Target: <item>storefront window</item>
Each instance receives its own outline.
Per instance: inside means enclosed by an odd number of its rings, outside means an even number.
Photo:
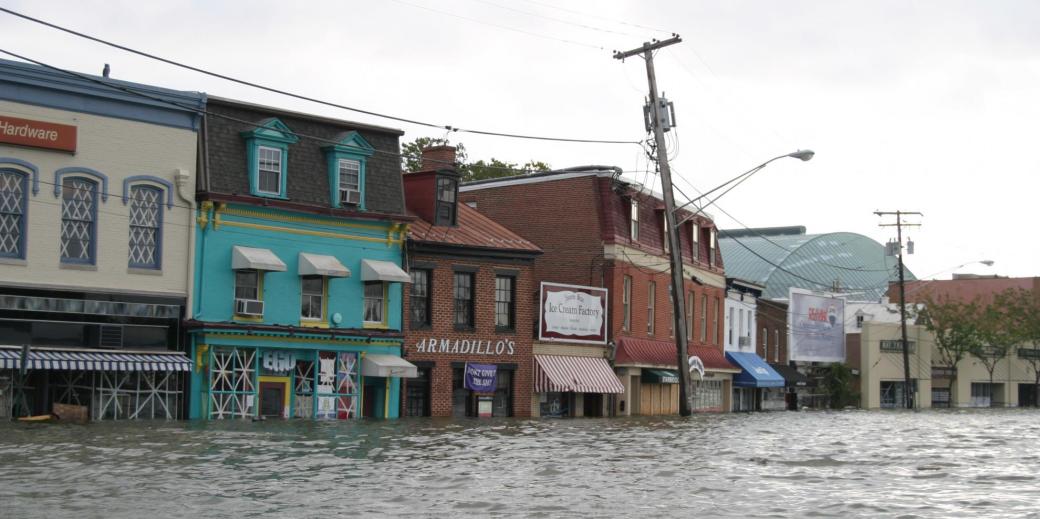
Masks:
[[[249,348],[211,349],[209,368],[210,380],[209,417],[218,419],[231,418],[247,418],[255,415],[256,391],[256,350]]]
[[[347,419],[357,417],[359,409],[358,354],[351,352],[338,353],[319,351],[316,393],[318,398],[316,418],[321,419]]]
[[[716,410],[721,410],[723,403],[723,385],[721,380],[703,380],[701,381],[695,381],[696,389],[694,397],[694,409],[703,411]]]
[[[431,369],[421,367],[417,369],[417,377],[407,380],[405,416],[412,417],[419,417],[430,416],[430,393]]]

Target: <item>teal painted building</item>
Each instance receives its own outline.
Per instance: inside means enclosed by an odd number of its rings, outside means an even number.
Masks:
[[[207,110],[207,129],[202,148],[208,167],[200,179],[196,225],[193,308],[186,329],[194,366],[189,392],[189,417],[213,419],[265,417],[330,419],[395,418],[400,414],[400,378],[415,376],[416,368],[402,358],[402,292],[410,276],[401,268],[408,218],[404,213],[400,171],[396,155],[400,132],[211,97]]]

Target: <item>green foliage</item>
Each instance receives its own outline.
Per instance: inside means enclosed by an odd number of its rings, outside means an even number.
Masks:
[[[455,143],[457,168],[463,182],[506,177],[541,171],[546,171],[551,169],[550,165],[542,161],[530,160],[522,165],[493,158],[486,161],[482,159],[471,163],[467,161],[468,157],[464,145]],[[402,158],[402,166],[406,172],[420,171],[421,167],[421,151],[428,146],[449,145],[448,139],[424,137],[420,137],[410,142],[402,144],[401,154]]]
[[[822,388],[829,397],[829,404],[832,409],[840,409],[849,406],[854,406],[858,405],[860,397],[859,393],[852,388],[852,372],[849,367],[841,363],[832,363],[825,372],[821,382]]]
[[[1009,355],[1015,345],[1020,342],[1021,336],[1017,323],[1017,314],[1011,310],[1014,294],[1008,290],[996,295],[992,304],[987,305],[982,311],[978,325],[979,334],[981,339],[981,345],[973,349],[970,353],[983,364],[989,373],[991,382],[993,378],[993,373],[998,363]]]
[[[983,339],[980,328],[982,309],[977,300],[967,303],[949,299],[937,300],[928,297],[917,318],[917,322],[924,325],[935,336],[936,350],[942,365],[956,368],[960,361],[983,346]]]

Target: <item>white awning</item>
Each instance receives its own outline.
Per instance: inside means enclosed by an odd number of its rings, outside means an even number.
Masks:
[[[362,281],[377,281],[394,282],[411,283],[410,275],[392,262],[364,259],[362,262]]]
[[[255,248],[239,246],[234,246],[232,253],[232,269],[236,270],[245,269],[253,269],[265,271],[286,271],[287,267],[271,250],[267,249]]]
[[[362,368],[362,374],[367,377],[389,377],[414,378],[418,376],[417,371],[417,367],[399,356],[379,354],[367,354],[363,357]]]
[[[303,276],[308,275],[316,275],[334,277],[349,277],[351,274],[350,270],[341,263],[338,259],[333,256],[313,254],[300,252],[298,256],[299,262],[299,275]]]

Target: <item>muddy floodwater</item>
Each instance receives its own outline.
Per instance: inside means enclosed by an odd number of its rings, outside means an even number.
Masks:
[[[956,517],[1040,517],[1040,412],[1026,409],[913,412],[795,412],[698,416],[688,419],[444,420],[412,419],[347,423],[281,422],[174,422],[96,423],[88,425],[0,424],[0,517],[336,517],[343,516],[692,517]]]

